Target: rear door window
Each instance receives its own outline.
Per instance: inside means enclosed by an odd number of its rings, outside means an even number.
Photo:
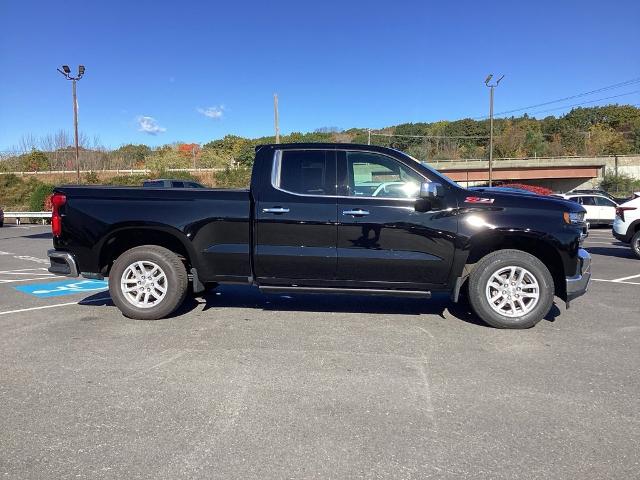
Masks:
[[[164,182],[162,181],[145,181],[143,185],[144,187],[153,188],[160,188],[164,186]]]
[[[614,207],[616,206],[614,202],[606,198],[602,197],[595,197],[595,200],[598,206],[609,207]]]
[[[336,196],[336,166],[335,155],[334,151],[314,150],[286,150],[281,152],[281,156],[274,166],[276,174],[274,179],[275,187],[288,192],[305,195],[326,196]]]

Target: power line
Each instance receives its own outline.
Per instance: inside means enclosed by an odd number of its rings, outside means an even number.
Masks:
[[[597,93],[639,83],[640,83],[640,77],[632,79],[603,87],[590,91],[581,93],[566,97],[533,105],[496,113],[495,115],[503,115],[539,107],[586,96]],[[489,117],[486,116],[472,118],[475,120],[482,120]]]
[[[475,136],[471,135],[467,136],[463,135],[459,136],[454,136],[432,135],[411,135],[395,134],[375,133],[371,132],[371,136],[396,137],[416,138],[437,139],[486,139],[490,137],[488,135],[484,136]]]
[[[575,104],[547,109],[539,111],[533,112],[532,111],[531,115],[535,115],[540,113],[544,113],[568,108],[571,108],[583,105],[590,104],[611,99],[634,94],[640,93],[640,90],[636,90],[634,91],[628,92],[621,94],[602,98],[590,101],[583,102]]]

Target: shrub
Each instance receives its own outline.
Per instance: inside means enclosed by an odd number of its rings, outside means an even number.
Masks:
[[[34,149],[28,154],[23,155],[21,158],[22,163],[21,168],[25,171],[41,171],[49,169],[49,160],[45,153]]]
[[[85,178],[84,179],[86,184],[96,184],[100,183],[100,181],[96,173],[97,172],[90,171],[85,174]]]
[[[550,189],[545,187],[518,183],[505,183],[498,186],[526,190],[539,195],[549,195],[554,192]]]
[[[0,187],[2,188],[6,188],[15,185],[20,182],[23,181],[15,174],[6,174],[0,176]]]
[[[617,174],[619,175],[605,173],[604,177],[600,184],[600,188],[615,196],[619,196],[623,197],[627,196],[637,189],[640,189],[640,180],[634,180],[631,176],[624,174]]]
[[[185,171],[173,171],[171,172],[164,172],[163,176],[158,178],[178,179],[183,180],[199,182],[199,179],[193,175],[189,172]]]
[[[45,203],[50,196],[53,192],[54,185],[44,184],[40,184],[32,191],[29,200],[29,207],[30,211],[43,211],[45,208]]]
[[[222,171],[216,172],[214,178],[215,186],[226,188],[244,188],[249,187],[251,175],[251,169],[242,167],[241,168],[233,169],[227,167]]]
[[[30,200],[32,193],[40,186],[44,184],[33,177],[25,180],[15,175],[0,175],[0,205],[7,210],[29,210]]]
[[[121,186],[142,186],[143,182],[149,179],[149,175],[136,174],[138,175],[124,175],[112,177],[107,183],[108,185]]]

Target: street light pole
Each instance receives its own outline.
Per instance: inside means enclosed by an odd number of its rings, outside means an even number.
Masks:
[[[485,80],[485,84],[490,90],[490,112],[489,116],[490,120],[490,135],[489,158],[489,187],[493,186],[492,185],[492,181],[493,177],[492,173],[493,161],[493,117],[494,95],[494,88],[497,87],[500,82],[504,77],[503,75],[493,84],[489,83],[493,77],[493,74],[489,74]]]
[[[77,102],[76,83],[76,79],[72,79],[72,84],[73,107],[74,111],[74,122],[75,144],[75,158],[77,178],[77,182],[80,183],[80,177],[79,154],[78,126],[78,115]]]
[[[274,93],[274,117],[275,139],[275,143],[278,144],[280,143],[280,137],[279,118],[278,99],[278,95]]]
[[[72,80],[72,95],[73,101],[74,121],[75,155],[76,172],[77,176],[77,182],[80,183],[79,147],[78,122],[78,108],[77,99],[76,82],[81,79],[85,72],[85,68],[82,64],[78,68],[78,73],[75,77],[70,75],[70,68],[66,65],[62,65],[62,71],[60,68],[56,69],[68,80]]]

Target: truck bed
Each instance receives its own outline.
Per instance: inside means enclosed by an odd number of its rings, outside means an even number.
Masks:
[[[146,231],[165,232],[173,237],[185,239],[182,247],[199,260],[201,278],[206,281],[210,277],[221,275],[246,279],[250,274],[249,248],[250,238],[251,197],[248,189],[180,189],[96,186],[62,186],[54,190],[68,197],[64,207],[62,236],[53,238],[55,249],[70,250],[76,252],[79,270],[83,272],[97,272],[102,268],[99,252],[104,252],[103,246],[116,242],[123,243],[123,236],[129,237],[146,235]]]

